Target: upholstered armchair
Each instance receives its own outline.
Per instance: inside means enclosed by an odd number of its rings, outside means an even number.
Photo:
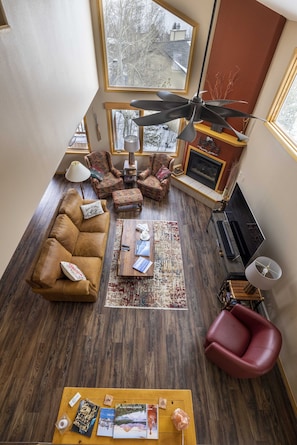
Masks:
[[[225,310],[221,311],[208,330],[205,343],[205,353],[206,357],[220,368],[230,375],[236,378],[253,378],[258,377],[266,373],[272,369],[276,362],[282,345],[282,339],[280,331],[269,321],[256,312],[240,304],[236,304],[231,311]]]
[[[174,159],[169,156],[168,154],[157,153],[150,156],[150,166],[139,175],[137,182],[139,188],[144,196],[160,201],[163,199],[168,192],[170,187],[170,179],[171,173],[173,169]]]
[[[113,166],[111,156],[109,152],[102,151],[102,152],[97,151],[89,154],[85,156],[86,163],[89,168],[91,172],[91,183],[94,190],[98,197],[99,198],[105,198],[111,195],[113,191],[120,190],[124,188],[124,184],[123,180],[121,176],[121,172]]]

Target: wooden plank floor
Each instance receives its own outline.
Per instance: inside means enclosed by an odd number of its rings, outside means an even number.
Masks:
[[[32,293],[25,281],[26,273],[47,230],[50,220],[63,193],[70,186],[63,176],[56,176],[49,186],[0,283],[0,440],[4,442],[51,442],[63,386],[145,388],[188,388],[192,390],[194,406],[197,444],[220,445],[292,445],[297,443],[296,421],[277,367],[265,376],[254,380],[237,380],[228,376],[206,360],[203,351],[204,338],[208,327],[220,309],[216,296],[219,285],[213,265],[213,254],[206,229],[211,210],[172,186],[169,196],[161,203],[145,198],[141,219],[178,220],[180,230],[188,304],[188,311],[160,310],[114,309],[104,307],[115,231],[116,217],[127,218],[138,217],[138,212],[113,213],[111,198],[108,203],[112,218],[99,298],[95,304],[51,303]],[[90,185],[85,184],[86,197],[95,198]]]

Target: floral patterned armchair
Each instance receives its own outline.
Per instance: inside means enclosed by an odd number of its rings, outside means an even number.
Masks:
[[[123,180],[121,176],[121,172],[113,166],[111,156],[109,152],[102,151],[102,152],[97,151],[89,154],[85,156],[86,163],[91,172],[91,180],[92,186],[99,199],[105,198],[111,195],[113,191],[120,190],[124,188],[124,184]]]
[[[138,186],[144,196],[160,201],[165,197],[169,190],[170,186],[170,179],[171,173],[173,169],[174,159],[169,156],[169,155],[161,153],[157,153],[150,156],[150,165],[147,169],[140,173],[137,181]]]

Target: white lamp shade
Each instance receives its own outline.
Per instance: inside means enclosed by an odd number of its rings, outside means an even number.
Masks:
[[[129,135],[124,137],[124,150],[130,153],[134,153],[138,151],[139,149],[139,140],[137,136],[133,135]]]
[[[273,260],[267,257],[262,256],[257,258],[245,269],[245,273],[246,277],[250,284],[262,290],[267,290],[271,289],[276,282],[282,275],[282,270],[278,264]]]
[[[90,177],[90,170],[78,161],[72,161],[69,167],[66,172],[65,176],[67,180],[74,183],[78,182],[82,182],[86,180]]]

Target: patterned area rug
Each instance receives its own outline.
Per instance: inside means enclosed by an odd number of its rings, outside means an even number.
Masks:
[[[155,251],[154,274],[154,278],[144,278],[140,277],[130,278],[121,277],[117,276],[117,265],[120,246],[120,242],[123,220],[117,220],[115,241],[107,294],[105,307],[153,309],[179,309],[186,310],[187,306],[181,249],[178,225],[177,221],[153,221]]]

